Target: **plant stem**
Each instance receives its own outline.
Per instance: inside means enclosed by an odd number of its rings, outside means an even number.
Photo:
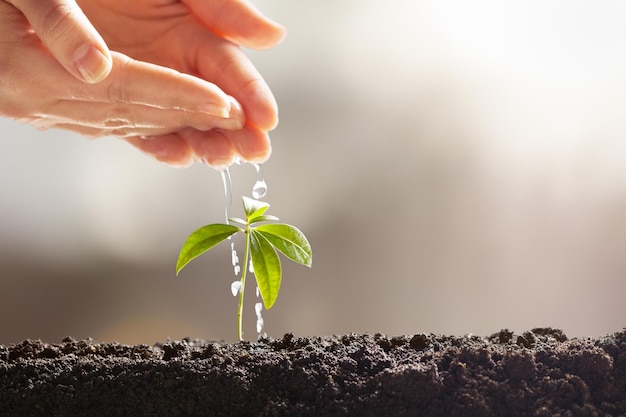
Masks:
[[[239,341],[243,341],[243,331],[242,326],[243,310],[243,306],[246,276],[249,263],[250,243],[250,235],[249,225],[246,225],[245,236],[245,251],[243,268],[242,270],[241,287],[239,295],[238,314],[238,337]]]

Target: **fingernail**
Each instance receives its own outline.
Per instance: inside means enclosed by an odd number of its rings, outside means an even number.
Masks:
[[[106,77],[110,71],[111,67],[111,62],[102,52],[92,45],[85,44],[76,51],[74,55],[74,62],[77,69],[85,81],[91,83],[97,83]]]
[[[239,130],[243,128],[246,122],[243,110],[240,104],[233,97],[228,96],[227,106],[222,106],[215,104],[206,104],[202,107],[202,111],[210,114],[214,116],[218,116],[220,119],[215,122],[215,127],[227,130]]]
[[[218,128],[229,130],[239,130],[243,128],[246,122],[244,113],[242,108],[238,101],[232,97],[228,96],[229,107],[228,112],[222,119],[217,121],[215,125]]]
[[[246,119],[243,109],[239,102],[233,97],[229,96],[230,108],[229,113],[227,118],[237,120],[240,122],[241,126],[245,125]]]
[[[226,130],[238,130],[242,129],[244,125],[240,120],[236,119],[226,118],[228,119],[222,119],[216,122],[216,127],[219,128]]]
[[[210,115],[222,118],[229,118],[229,107],[219,104],[205,104],[200,107],[199,111],[203,113],[210,114]]]

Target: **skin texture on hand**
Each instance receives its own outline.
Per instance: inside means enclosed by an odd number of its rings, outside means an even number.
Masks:
[[[111,55],[104,41],[74,1],[54,0],[41,1],[35,0],[5,0],[20,10],[26,16],[33,28],[52,55],[71,73],[79,79],[91,83],[100,81],[108,75],[111,69]]]
[[[252,64],[242,52],[240,46],[263,49],[274,46],[284,38],[284,29],[263,16],[245,1],[231,0],[188,0],[183,2],[167,0],[82,0],[79,5],[100,35],[94,37],[89,30],[68,39],[81,38],[65,49],[53,46],[76,27],[61,30],[68,20],[67,8],[58,7],[48,10],[48,16],[25,16],[43,9],[31,5],[47,2],[65,4],[60,0],[12,0],[15,7],[0,1],[0,98],[0,114],[43,128],[58,127],[75,131],[87,136],[113,135],[121,137],[144,152],[163,162],[177,166],[185,166],[199,160],[215,167],[228,166],[237,157],[250,162],[261,162],[268,158],[271,150],[267,133],[277,125],[277,107],[270,90]],[[110,47],[111,66],[104,79],[93,84],[78,79],[90,73],[76,68],[76,55],[100,54],[100,38]],[[61,23],[54,24],[49,21],[60,9]],[[40,39],[38,29],[49,38]],[[106,59],[106,48],[101,55]]]

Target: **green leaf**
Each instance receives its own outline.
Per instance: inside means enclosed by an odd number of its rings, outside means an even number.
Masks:
[[[229,220],[227,221],[240,224],[245,227],[247,225],[246,221],[240,218],[232,217],[231,217],[227,219]]]
[[[278,217],[271,215],[263,215],[256,217],[250,221],[249,220],[249,224],[266,221],[275,221],[279,220]]]
[[[280,288],[282,276],[282,272],[280,260],[275,250],[270,243],[262,234],[258,233],[253,229],[250,229],[250,248],[255,277],[266,309],[270,309],[273,305],[277,298]]]
[[[263,215],[265,211],[271,206],[267,203],[263,202],[243,196],[242,199],[247,222],[249,223],[253,222],[255,218]]]
[[[193,232],[186,240],[180,252],[176,267],[176,275],[192,260],[201,255],[232,235],[237,232],[243,230],[235,226],[224,224],[211,224],[202,227]]]
[[[297,263],[310,267],[312,264],[312,252],[311,247],[306,237],[300,230],[293,226],[286,224],[265,224],[256,227],[254,230],[266,238],[270,243],[273,246],[281,252],[288,258]]]

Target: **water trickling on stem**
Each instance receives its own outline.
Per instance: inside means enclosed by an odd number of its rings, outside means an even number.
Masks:
[[[232,203],[232,178],[228,167],[221,172],[221,174],[225,196],[225,215],[227,224],[231,224],[230,220]],[[268,188],[264,179],[263,168],[262,164],[252,164],[256,171],[256,180],[252,190],[252,197],[257,200],[263,198],[267,194]],[[227,237],[231,242],[231,257],[234,274],[237,278],[241,270],[239,263],[239,259],[235,245],[231,237]],[[259,336],[260,336],[264,326],[264,320],[262,316],[262,303],[257,302],[255,305],[255,311],[257,318],[256,328]],[[233,296],[242,296],[244,289],[244,276],[239,280],[232,282],[231,289]],[[254,271],[251,259],[247,268],[250,273],[254,274]],[[257,285],[256,292],[257,298],[260,298],[259,289]],[[242,162],[236,161],[237,165]]]

